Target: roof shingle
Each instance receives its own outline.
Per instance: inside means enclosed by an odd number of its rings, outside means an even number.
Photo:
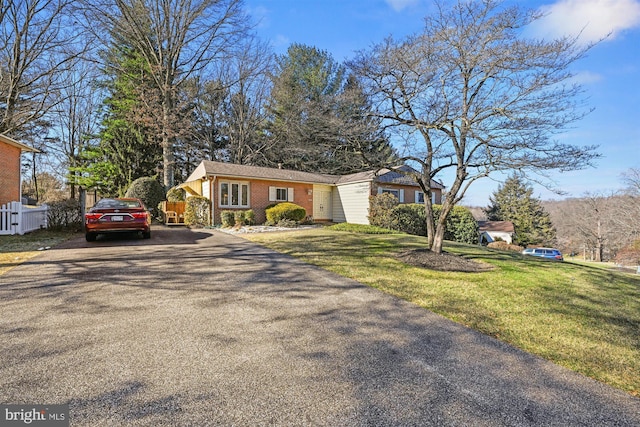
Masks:
[[[418,186],[412,177],[390,169],[370,170],[342,176],[338,175],[324,174],[272,168],[211,161],[205,159],[189,177],[186,181],[193,181],[201,178],[200,174],[213,175],[238,178],[282,181],[337,185],[373,180],[377,178],[378,182],[403,185]],[[432,181],[432,188],[444,188],[442,184]],[[402,165],[399,169],[411,168]]]

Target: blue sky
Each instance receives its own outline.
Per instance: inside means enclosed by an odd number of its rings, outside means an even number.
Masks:
[[[551,178],[566,195],[559,196],[538,185],[534,186],[536,197],[543,199],[557,199],[565,197],[579,197],[586,192],[609,193],[622,187],[620,175],[631,167],[640,168],[640,0],[521,0],[517,3],[526,7],[545,11],[548,15],[530,30],[532,35],[543,37],[554,37],[582,32],[581,41],[586,43],[610,35],[590,51],[588,57],[575,64],[572,69],[586,90],[589,105],[596,110],[557,138],[562,141],[577,145],[598,145],[602,158],[598,160],[595,168],[578,171],[551,174]],[[352,58],[356,51],[365,49],[391,35],[398,39],[422,30],[423,19],[432,9],[432,0],[244,0],[248,12],[258,23],[257,29],[258,35],[270,42],[275,52],[281,54],[294,42],[315,46],[329,52],[338,62]],[[497,176],[475,182],[467,193],[463,205],[487,206],[491,195],[505,176]],[[445,186],[449,179],[443,175]]]

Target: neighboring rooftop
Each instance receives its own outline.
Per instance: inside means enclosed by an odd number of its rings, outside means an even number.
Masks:
[[[514,224],[510,221],[479,221],[478,224],[480,232],[499,232],[514,233],[515,231]]]

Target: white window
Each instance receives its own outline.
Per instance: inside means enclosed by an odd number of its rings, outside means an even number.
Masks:
[[[424,203],[424,193],[420,191],[415,191],[415,203]],[[436,204],[436,193],[432,191],[431,196],[432,204]]]
[[[249,183],[247,182],[221,181],[219,187],[219,207],[249,207]]]
[[[294,200],[294,188],[275,187],[271,186],[273,187],[269,187],[269,201],[273,201],[280,202],[288,201],[293,202]]]
[[[398,199],[400,203],[404,203],[404,189],[398,189],[388,188],[378,187],[378,194],[388,193],[393,195]]]

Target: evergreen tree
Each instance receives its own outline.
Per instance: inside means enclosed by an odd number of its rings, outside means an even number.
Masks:
[[[512,175],[490,197],[491,204],[485,211],[489,221],[511,221],[514,225],[517,242],[522,246],[536,245],[555,246],[556,232],[551,222],[550,216],[544,209],[540,200],[532,196],[533,188],[525,183],[516,175]]]
[[[162,162],[162,152],[158,137],[158,129],[151,110],[152,100],[157,93],[150,84],[147,66],[139,55],[133,50],[121,45],[106,53],[114,67],[115,74],[107,76],[108,80],[103,83],[109,93],[103,104],[104,113],[97,145],[86,147],[81,156],[83,165],[73,170],[78,176],[75,181],[86,188],[95,188],[110,196],[123,196],[130,184],[137,178],[155,175]]]
[[[371,166],[371,162],[393,157],[393,153],[387,140],[376,121],[369,119],[367,99],[353,77],[347,80],[344,66],[337,64],[328,53],[306,45],[292,44],[285,55],[277,59],[276,71],[272,77],[273,85],[270,102],[267,108],[270,118],[267,130],[273,145],[265,156],[265,165],[274,167],[280,165],[286,168],[307,171],[342,174],[358,171]]]

